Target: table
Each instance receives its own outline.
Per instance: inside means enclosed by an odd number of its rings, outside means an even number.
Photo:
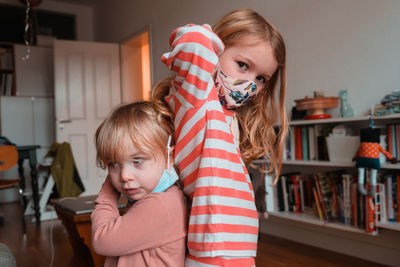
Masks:
[[[67,230],[70,242],[73,252],[73,257],[70,262],[68,266],[73,267],[101,267],[103,264],[106,257],[99,255],[93,250],[91,242],[91,211],[84,213],[80,214],[76,214],[68,209],[62,205],[62,199],[57,199],[51,201],[55,208],[58,217],[62,222],[66,229]],[[82,197],[73,198],[76,199],[84,200],[87,199],[93,199],[93,196],[86,196]]]
[[[96,253],[93,249],[91,241],[91,212],[94,207],[94,202],[91,208],[88,206],[87,202],[94,200],[96,196],[83,196],[81,197],[71,197],[52,200],[51,201],[55,208],[58,218],[61,220],[67,231],[73,252],[73,257],[68,266],[73,267],[100,267],[104,265],[105,257]],[[125,208],[127,203],[127,199],[121,197],[119,204],[119,209],[121,214],[125,213]],[[66,199],[79,202],[79,204],[74,207],[78,207],[74,212],[70,210],[71,205],[67,205],[65,201],[62,201]],[[83,211],[85,213],[76,214]],[[68,204],[72,204],[70,200]],[[78,208],[82,206],[82,210]]]
[[[39,190],[38,186],[37,169],[36,171],[37,164],[36,149],[41,147],[38,145],[29,145],[27,146],[17,146],[18,156],[18,172],[21,179],[20,187],[24,192],[25,186],[25,180],[23,163],[27,158],[29,161],[29,165],[30,167],[32,194],[34,205],[36,224],[40,226],[40,216],[41,218],[39,203]],[[24,208],[26,205],[26,200],[24,196]]]

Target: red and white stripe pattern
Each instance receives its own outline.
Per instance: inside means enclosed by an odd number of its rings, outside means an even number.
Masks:
[[[226,262],[235,262],[226,257],[239,257],[241,261],[240,266],[253,266],[256,254],[258,230],[258,218],[255,206],[253,189],[245,166],[240,156],[239,150],[234,143],[233,136],[225,115],[233,116],[232,112],[223,109],[219,101],[212,77],[213,70],[218,61],[218,56],[223,50],[223,43],[208,25],[188,25],[177,29],[173,32],[170,38],[171,51],[162,55],[162,61],[177,75],[171,84],[170,93],[166,99],[175,115],[175,162],[180,172],[180,176],[184,185],[184,191],[192,201],[189,223],[188,238],[189,257],[187,263],[202,257],[202,262],[208,257],[219,257]],[[243,258],[251,258],[246,261],[251,263],[243,265]]]

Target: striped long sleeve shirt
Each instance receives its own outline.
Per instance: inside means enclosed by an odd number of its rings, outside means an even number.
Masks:
[[[175,29],[170,38],[171,51],[162,56],[163,63],[176,74],[175,79],[171,82],[170,94],[165,98],[175,116],[175,162],[180,172],[180,176],[183,181],[185,194],[192,200],[188,232],[188,245],[189,253],[196,257],[256,257],[258,229],[258,218],[255,206],[253,189],[248,173],[240,155],[239,148],[235,145],[233,135],[229,123],[232,118],[233,113],[223,108],[219,101],[212,77],[214,68],[218,61],[218,56],[224,49],[223,43],[208,25],[189,25]]]

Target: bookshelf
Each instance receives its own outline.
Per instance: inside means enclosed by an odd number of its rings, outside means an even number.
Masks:
[[[312,225],[317,225],[342,231],[358,233],[370,235],[378,235],[382,229],[400,232],[400,222],[384,221],[375,221],[375,231],[367,233],[364,229],[361,229],[352,225],[347,225],[337,221],[332,221],[321,220],[316,215],[309,212],[300,213],[296,213],[289,211],[279,211],[277,207],[277,188],[269,186],[274,182],[272,177],[265,175],[265,181],[267,194],[266,198],[268,215],[270,216],[297,222],[300,222]],[[334,170],[342,169],[356,176],[357,170],[355,166],[355,162],[347,161],[311,160],[289,159],[282,159],[282,173],[297,171],[303,172],[304,170],[310,173],[315,173]],[[300,126],[312,127],[316,125],[328,125],[333,126],[340,125],[344,125],[349,128],[355,128],[354,134],[359,132],[359,128],[368,127],[371,116],[358,116],[360,117],[323,119],[317,120],[300,120],[290,122],[290,127],[296,126]],[[375,126],[381,128],[381,134],[386,134],[386,129],[388,124],[400,124],[400,113],[386,116],[372,116]],[[400,168],[400,163],[395,164],[387,163],[383,163],[378,174],[389,172],[399,174]],[[267,162],[263,159],[253,161],[253,163],[260,165]]]

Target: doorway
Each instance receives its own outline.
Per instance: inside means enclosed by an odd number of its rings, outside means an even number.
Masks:
[[[145,29],[127,40],[121,43],[121,71],[122,93],[122,101],[127,102],[145,100],[150,100],[151,88],[151,75],[150,52],[149,29]]]

